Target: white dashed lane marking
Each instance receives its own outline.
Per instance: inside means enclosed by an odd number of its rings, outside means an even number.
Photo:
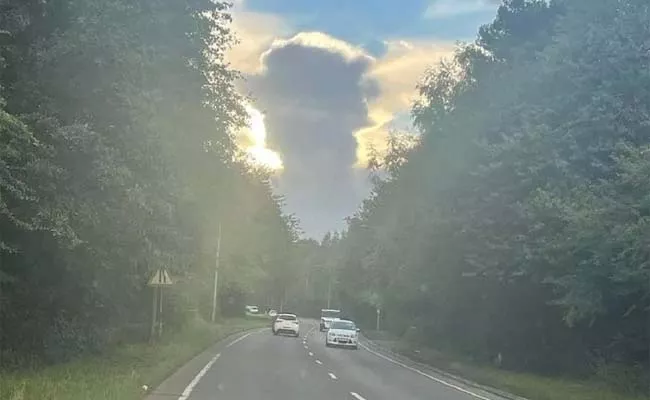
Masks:
[[[308,352],[309,356],[313,356],[313,352],[309,352],[309,354]]]
[[[330,372],[330,373],[327,374],[329,375],[331,379],[336,380],[337,380],[336,374],[335,376],[334,374]]]
[[[357,400],[367,400],[358,394],[354,392],[350,392],[350,395],[356,399]]]
[[[315,360],[315,361],[318,365],[322,365],[322,362],[319,360]]]

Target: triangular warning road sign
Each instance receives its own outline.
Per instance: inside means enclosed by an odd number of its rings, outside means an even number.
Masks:
[[[150,280],[148,284],[148,285],[153,286],[161,286],[172,285],[173,283],[169,275],[166,270],[162,269],[158,269],[154,274]]]

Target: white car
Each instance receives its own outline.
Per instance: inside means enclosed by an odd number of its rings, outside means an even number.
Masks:
[[[246,306],[247,312],[252,314],[256,314],[259,313],[259,308],[256,306]]]
[[[299,324],[299,320],[295,314],[290,314],[282,313],[278,314],[273,323],[272,327],[272,331],[274,335],[283,334],[289,334],[298,337],[300,329]]]
[[[320,330],[321,332],[329,329],[330,325],[333,321],[338,320],[341,312],[340,310],[330,309],[321,309]]]
[[[338,346],[345,347],[349,347],[354,349],[358,349],[358,337],[359,331],[354,322],[347,320],[335,320],[331,322],[329,329],[326,334],[325,343],[326,347]]]

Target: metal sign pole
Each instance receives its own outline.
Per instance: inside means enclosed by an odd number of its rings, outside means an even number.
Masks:
[[[163,290],[163,286],[171,286],[173,283],[166,270],[164,269],[159,269],[154,274],[147,284],[152,287],[153,291],[152,319],[151,324],[150,340],[153,342],[156,336],[156,330],[158,338],[162,337],[163,329]]]
[[[158,303],[157,292],[157,288],[156,286],[152,286],[153,305],[152,310],[151,330],[150,331],[150,341],[152,342],[154,341],[157,323],[157,314],[158,306],[157,308]]]
[[[159,313],[158,311],[159,316],[158,318],[159,322],[159,326],[158,337],[162,339],[163,327],[163,288],[164,287],[160,286],[159,291]]]

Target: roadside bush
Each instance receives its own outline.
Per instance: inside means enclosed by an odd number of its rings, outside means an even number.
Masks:
[[[622,393],[634,394],[646,392],[648,386],[648,382],[650,382],[650,374],[640,365],[626,365],[618,363],[608,363],[603,360],[599,360],[594,367],[595,377],[596,381],[614,389]]]

